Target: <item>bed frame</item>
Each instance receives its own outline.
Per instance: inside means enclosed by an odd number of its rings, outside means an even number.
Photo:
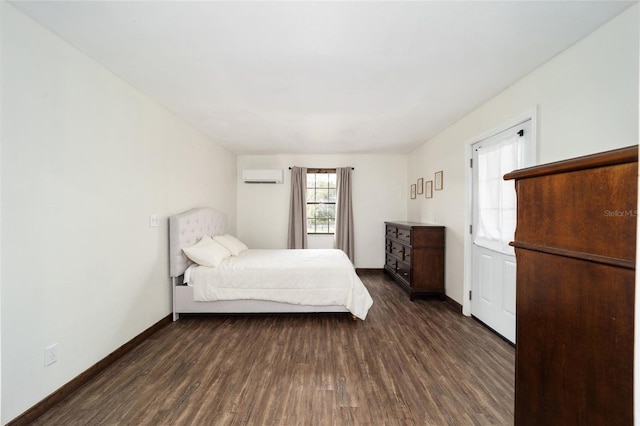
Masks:
[[[193,296],[193,288],[182,284],[184,272],[192,262],[183,254],[182,249],[193,245],[204,235],[214,236],[228,233],[227,219],[225,214],[211,208],[195,208],[179,214],[169,217],[169,256],[170,276],[172,280],[173,296],[173,321],[177,320],[180,313],[295,313],[328,312],[350,312],[343,306],[326,306],[298,305],[262,300],[242,300],[203,302],[195,302]]]

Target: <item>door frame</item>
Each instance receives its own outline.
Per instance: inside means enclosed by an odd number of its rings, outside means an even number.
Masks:
[[[469,295],[472,288],[472,241],[470,229],[473,219],[473,208],[472,199],[473,189],[472,170],[470,166],[473,152],[472,145],[526,121],[531,119],[531,157],[534,165],[538,163],[537,146],[537,106],[528,110],[513,117],[507,121],[487,131],[468,140],[465,144],[465,217],[464,240],[463,304],[463,314],[467,316],[471,316],[471,302]]]

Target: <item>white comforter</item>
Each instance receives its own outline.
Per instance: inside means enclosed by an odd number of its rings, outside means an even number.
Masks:
[[[226,259],[217,267],[191,266],[189,282],[194,287],[194,301],[207,301],[249,299],[282,302],[292,304],[322,306],[337,305],[344,306],[356,317],[364,320],[373,302],[368,292],[355,272],[352,264],[344,252],[336,249],[328,250],[265,250],[251,249]]]

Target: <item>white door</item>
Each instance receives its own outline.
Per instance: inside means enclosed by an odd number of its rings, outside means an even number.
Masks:
[[[472,146],[473,211],[472,238],[472,279],[471,310],[473,315],[508,340],[515,344],[516,278],[516,261],[513,248],[508,244],[513,240],[516,221],[516,197],[513,181],[503,181],[504,174],[533,164],[533,156],[531,152],[531,120],[525,122],[477,143]]]

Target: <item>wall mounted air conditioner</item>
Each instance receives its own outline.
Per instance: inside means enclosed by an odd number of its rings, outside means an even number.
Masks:
[[[261,184],[279,184],[283,183],[283,169],[247,169],[242,171],[242,179],[244,183]]]

